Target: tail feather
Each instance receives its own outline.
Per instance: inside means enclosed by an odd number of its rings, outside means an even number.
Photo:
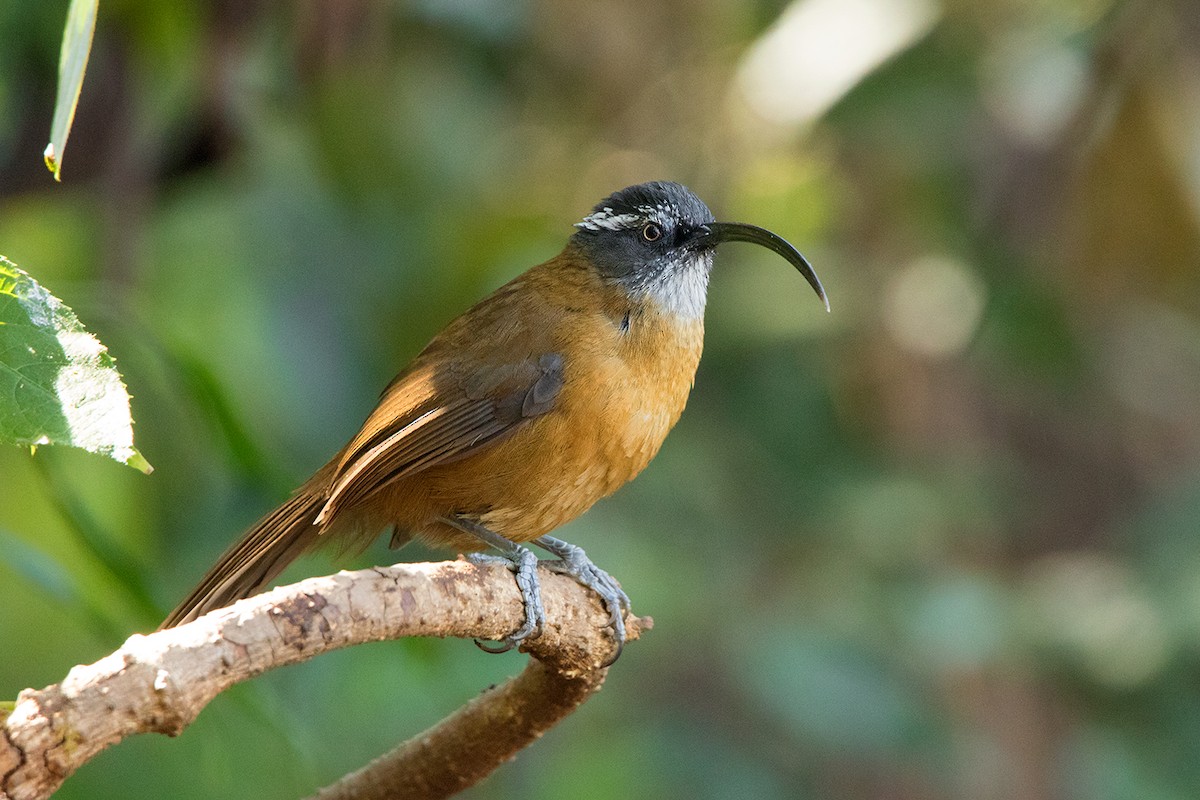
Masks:
[[[315,523],[324,502],[318,494],[303,490],[262,519],[236,543],[224,553],[196,587],[162,623],[160,629],[174,627],[191,621],[211,611],[257,593],[303,552],[316,542],[323,528]]]

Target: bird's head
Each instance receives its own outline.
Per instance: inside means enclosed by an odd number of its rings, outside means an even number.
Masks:
[[[601,201],[577,226],[572,239],[604,278],[620,284],[632,295],[651,298],[668,312],[694,318],[702,316],[715,246],[725,241],[745,241],[759,244],[781,255],[797,268],[829,309],[825,293],[811,265],[791,244],[769,230],[742,223],[717,222],[708,207],[686,187],[672,182],[651,182],[628,187]]]

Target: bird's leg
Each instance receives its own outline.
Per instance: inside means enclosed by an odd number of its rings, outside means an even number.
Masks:
[[[592,562],[582,548],[551,536],[545,535],[534,540],[534,543],[557,556],[557,560],[545,562],[545,566],[552,571],[570,576],[580,584],[595,591],[603,602],[610,615],[609,624],[612,628],[617,645],[617,650],[605,666],[611,665],[620,654],[626,639],[624,615],[631,607],[630,599],[611,576]]]
[[[536,571],[538,560],[534,552],[496,533],[474,521],[458,516],[443,518],[443,521],[455,528],[476,538],[487,545],[501,552],[503,556],[495,556],[479,553],[466,554],[467,559],[477,564],[501,562],[515,573],[515,579],[523,600],[525,611],[525,620],[522,626],[506,637],[499,648],[489,648],[476,639],[477,646],[488,652],[498,653],[508,651],[525,639],[540,636],[545,620],[545,613],[542,601],[539,581]]]

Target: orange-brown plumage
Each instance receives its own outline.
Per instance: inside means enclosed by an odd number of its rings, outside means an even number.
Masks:
[[[519,543],[534,542],[556,553],[575,578],[597,591],[610,609],[615,637],[623,639],[624,592],[576,548],[546,535],[635,477],[652,459],[683,411],[702,351],[704,298],[715,244],[740,239],[764,244],[791,260],[821,293],[815,274],[795,249],[767,231],[739,224],[715,222],[701,201],[678,184],[645,184],[614,194],[587,216],[562,253],[509,282],[447,325],[389,385],[357,435],[285,503],[258,523],[224,555],[163,625],[176,625],[259,590],[300,553],[323,540],[361,546],[390,525],[395,547],[413,537],[465,553],[496,546],[515,563],[529,619],[508,643],[532,634],[542,622],[533,557]]]
[[[563,353],[562,384],[547,412],[517,419],[497,434],[498,440],[446,461],[397,476],[384,486],[362,489],[373,492],[359,508],[370,523],[357,526],[371,532],[389,523],[430,543],[464,552],[485,549],[481,542],[439,521],[450,514],[467,514],[511,541],[528,542],[574,518],[638,474],[654,456],[686,404],[702,349],[703,321],[673,319],[649,302],[633,302],[620,288],[605,287],[573,247],[520,276],[449,324],[386,390],[380,404],[347,449],[338,455],[335,476],[352,469],[364,446],[401,418],[411,418],[432,403],[442,407],[476,396],[490,403],[526,392],[539,357]],[[327,524],[336,532],[340,510],[331,515]]]

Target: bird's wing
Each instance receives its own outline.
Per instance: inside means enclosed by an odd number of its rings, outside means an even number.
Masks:
[[[340,509],[355,504],[394,480],[430,466],[462,458],[519,427],[524,421],[552,410],[563,384],[563,359],[559,353],[548,353],[517,362],[493,365],[451,363],[436,369],[419,367],[403,374],[387,388],[379,405],[344,452],[331,482],[328,497],[316,520],[319,525],[329,520]]]

